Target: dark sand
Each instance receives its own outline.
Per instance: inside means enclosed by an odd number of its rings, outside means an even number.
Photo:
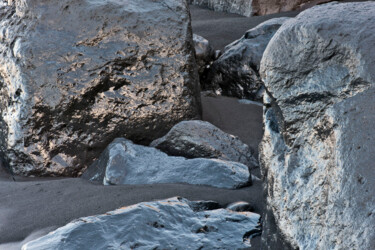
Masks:
[[[250,202],[254,207],[254,212],[262,214],[263,209],[262,186],[261,181],[255,181],[253,186],[236,190],[227,190],[208,187],[179,184],[142,185],[132,186],[103,186],[93,184],[81,179],[67,178],[30,178],[16,177],[16,182],[0,169],[0,250],[19,249],[21,244],[40,236],[58,227],[62,226],[79,217],[100,214],[125,206],[145,201],[149,201],[177,196],[181,196],[193,200],[215,200],[224,206],[229,203],[241,200]],[[204,97],[202,101],[203,105],[203,119],[212,123],[227,132],[238,136],[257,152],[257,147],[262,135],[262,107],[257,105],[241,104],[236,99],[224,97]],[[231,14],[217,13],[192,6],[192,14],[194,31],[210,39],[216,48],[220,48],[243,35],[245,31],[263,21],[276,16],[246,18]],[[252,239],[253,249],[260,249],[260,236]],[[295,16],[294,12],[281,15]]]

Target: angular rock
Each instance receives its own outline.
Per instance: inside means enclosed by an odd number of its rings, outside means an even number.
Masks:
[[[198,67],[198,71],[201,75],[203,73],[207,65],[209,65],[214,58],[215,54],[215,52],[211,46],[208,40],[203,37],[196,34],[193,34],[193,39],[195,48],[196,56],[196,60]]]
[[[260,215],[249,212],[235,212],[224,209],[207,210],[203,209],[197,211],[191,207],[196,203],[178,197],[152,202],[146,202],[118,209],[102,215],[80,218],[42,237],[23,245],[22,250],[65,249],[77,250],[87,249],[187,249],[242,249],[250,246],[250,231],[258,227]]]
[[[270,42],[264,54],[261,64],[261,74],[269,95],[265,100],[266,106],[264,117],[265,134],[260,148],[261,168],[267,185],[268,205],[273,212],[276,224],[281,232],[294,248],[305,249],[373,249],[375,245],[375,233],[373,229],[375,222],[374,206],[375,202],[375,143],[375,102],[375,52],[373,48],[375,41],[375,2],[364,3],[328,4],[307,10],[291,21],[284,24]]]
[[[14,173],[25,175],[57,175],[72,176],[77,175],[96,158],[113,139],[119,136],[124,136],[138,142],[147,143],[164,134],[177,122],[199,116],[200,105],[198,76],[196,70],[188,6],[185,1],[177,0],[128,0],[83,1],[61,0],[42,1],[38,0],[19,0],[4,6],[0,6],[0,144],[0,150],[6,157]]]
[[[92,181],[101,181],[106,185],[133,184],[175,183],[183,183],[203,185],[207,185],[220,188],[228,188],[232,189],[245,186],[251,184],[251,176],[248,167],[240,163],[220,160],[218,159],[205,159],[201,158],[193,159],[187,159],[183,157],[176,157],[170,156],[152,147],[148,147],[134,144],[130,141],[122,138],[118,138],[113,141],[101,155],[97,161],[84,173],[83,177]]]
[[[196,120],[190,121],[183,121],[174,126],[164,137],[155,140],[149,145],[159,149],[169,155],[178,156],[182,156],[188,158],[215,158],[228,161],[240,162],[251,168],[258,166],[258,163],[251,149],[237,137],[224,132],[215,126],[208,122]]]
[[[211,9],[215,11],[233,13],[249,17],[253,15],[253,8],[252,4],[253,0],[189,0],[189,3]]]
[[[225,47],[225,50],[222,56],[212,64],[202,85],[204,89],[209,89],[216,90],[220,89],[223,95],[255,100],[262,100],[263,90],[263,84],[260,78],[259,73],[260,62],[264,51],[273,36],[283,23],[291,18],[284,17],[280,18],[271,19],[246,32],[244,36]]]

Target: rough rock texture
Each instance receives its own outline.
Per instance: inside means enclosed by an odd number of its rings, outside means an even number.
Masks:
[[[131,184],[175,183],[183,183],[205,185],[222,188],[238,188],[251,184],[251,176],[247,166],[240,163],[220,160],[218,159],[205,159],[201,158],[193,159],[187,159],[183,157],[172,157],[152,147],[148,147],[134,144],[130,141],[122,138],[116,138],[107,148],[93,165],[84,173],[83,178],[95,181],[102,181],[106,185]]]
[[[208,40],[203,37],[196,34],[193,34],[193,38],[196,55],[196,61],[198,66],[198,70],[200,74],[202,74],[206,68],[207,64],[208,66],[214,58],[215,56],[215,52],[211,46]]]
[[[214,158],[242,163],[252,168],[258,166],[258,162],[253,155],[253,151],[237,137],[226,133],[210,123],[204,121],[195,120],[191,121],[183,121],[174,126],[164,137],[155,140],[149,145],[159,149],[169,155],[178,156],[182,156],[188,158]]]
[[[118,209],[102,215],[80,218],[52,232],[45,236],[28,243],[23,246],[22,250],[73,249],[81,250],[86,249],[188,249],[243,249],[250,246],[251,231],[259,228],[260,215],[250,212],[235,212],[224,209],[207,210],[201,206],[205,202],[194,202],[178,197],[165,200],[150,202],[146,202]]]
[[[281,232],[292,245],[301,249],[375,249],[375,233],[373,229],[375,222],[374,206],[375,202],[375,146],[375,102],[375,52],[373,48],[375,41],[375,2],[364,3],[328,4],[310,9],[302,13],[295,19],[283,25],[272,39],[264,54],[261,65],[261,75],[268,92],[265,102],[267,106],[264,116],[265,134],[260,149],[261,167],[267,184],[268,204],[274,214],[275,220]]]
[[[270,40],[283,23],[291,18],[284,17],[280,18],[271,19],[246,32],[244,36],[225,47],[225,50],[222,56],[212,64],[202,85],[205,89],[220,90],[223,95],[231,96],[239,98],[245,98],[255,100],[262,100],[263,90],[263,85],[259,75],[260,62],[264,52]]]
[[[10,6],[0,6],[0,106],[1,150],[16,174],[31,175],[76,175],[96,157],[115,137],[124,136],[138,142],[146,143],[164,134],[177,122],[195,117],[199,114],[198,79],[195,63],[189,13],[187,3],[180,0],[162,0],[158,1],[146,0],[105,0],[101,1],[81,0],[18,0]]]
[[[253,0],[189,0],[189,3],[196,5],[197,5],[211,9],[215,11],[233,13],[249,17],[253,15],[253,8],[252,4]]]

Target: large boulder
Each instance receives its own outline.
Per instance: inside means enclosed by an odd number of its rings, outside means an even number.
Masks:
[[[183,121],[174,126],[164,137],[155,140],[149,145],[159,149],[169,155],[178,156],[182,156],[188,158],[215,158],[230,161],[239,162],[244,164],[251,168],[257,167],[258,163],[253,155],[253,151],[237,137],[226,133],[210,123],[204,121],[195,120],[191,121]]]
[[[363,3],[329,4],[312,8],[302,13],[296,18],[284,24],[273,38],[265,51],[261,65],[261,75],[269,94],[265,97],[267,105],[264,116],[265,133],[260,149],[261,167],[267,186],[268,204],[273,213],[277,225],[281,232],[292,245],[301,249],[375,249],[375,233],[373,229],[375,222],[374,206],[375,202],[375,128],[374,124],[375,118],[375,52],[374,48],[375,40],[375,2]]]
[[[262,100],[263,90],[263,85],[259,75],[260,62],[264,52],[270,40],[283,23],[291,18],[286,17],[281,18],[276,18],[268,20],[252,29],[248,30],[241,38],[226,46],[223,55],[212,64],[203,83],[202,84],[205,89],[220,90],[223,95],[231,96],[239,98],[245,98],[255,100]]]
[[[124,136],[138,142],[147,143],[163,135],[177,122],[199,116],[200,103],[198,77],[195,64],[194,51],[188,6],[186,1],[176,0],[106,0],[100,1],[78,0],[18,0],[8,5],[0,7],[0,151],[6,158],[14,173],[25,175],[58,175],[73,176],[78,174],[95,159],[115,137]]]
[[[236,212],[225,209],[206,210],[205,201],[195,202],[178,197],[152,202],[146,202],[121,208],[102,215],[80,218],[42,237],[23,245],[22,250],[69,249],[73,250],[96,249],[221,249],[243,249],[251,246],[250,241],[253,235],[253,231],[259,230],[259,215],[251,212]]]
[[[213,187],[234,189],[251,184],[251,176],[248,167],[240,163],[213,159],[195,158],[197,159],[187,159],[183,157],[176,157],[170,156],[152,147],[148,147],[134,144],[128,139],[118,138],[109,145],[96,162],[84,173],[83,178],[93,181],[99,181],[106,185],[133,184],[175,183],[183,183],[214,186]]]

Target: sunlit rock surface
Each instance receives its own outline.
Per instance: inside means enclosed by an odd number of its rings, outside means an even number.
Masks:
[[[176,197],[165,200],[140,203],[135,205],[121,208],[102,215],[80,218],[52,232],[45,236],[23,245],[23,250],[69,249],[73,250],[96,249],[242,249],[250,246],[251,231],[259,228],[260,215],[250,212],[235,212],[224,209],[207,210],[203,202],[192,202],[182,198]]]
[[[300,249],[375,249],[375,235],[374,231],[375,219],[374,207],[375,201],[375,149],[374,145],[375,137],[375,48],[375,2],[364,3],[331,4],[315,7],[302,13],[295,19],[284,24],[272,39],[265,52],[261,64],[261,75],[269,94],[265,99],[266,106],[264,116],[265,134],[260,149],[261,167],[267,185],[268,205],[273,212],[277,225],[288,241]],[[272,241],[273,237],[263,234],[265,241]]]
[[[163,135],[177,122],[199,116],[199,86],[194,57],[194,49],[188,7],[186,1],[176,0],[162,0],[158,1],[146,0],[105,0],[101,1],[85,0],[17,0],[8,5],[0,5],[0,149],[15,174],[27,175],[55,175],[74,176],[80,174],[82,169],[89,165],[115,137],[124,136],[138,142],[147,143]]]
[[[290,19],[287,17],[271,19],[246,32],[241,38],[226,46],[223,54],[212,64],[202,85],[205,89],[209,89],[219,91],[224,95],[255,100],[262,100],[263,94],[263,84],[259,75],[260,62],[264,52],[270,40],[283,23]]]
[[[182,157],[169,156],[155,148],[138,145],[134,144],[130,141],[122,138],[118,138],[109,145],[96,162],[83,174],[83,178],[93,181],[100,181],[107,185],[132,184],[176,183],[184,183],[202,185],[207,185],[220,188],[227,188],[231,189],[245,186],[251,184],[251,176],[248,167],[240,163],[220,160],[218,159],[205,159],[203,158],[189,159]]]
[[[192,121],[183,121],[174,126],[166,135],[153,141],[150,146],[155,147],[168,154],[168,155],[181,156],[188,158],[214,158],[242,163],[252,168],[258,166],[258,160],[254,157],[251,149],[237,137],[226,133],[210,123],[204,121],[194,120]]]

